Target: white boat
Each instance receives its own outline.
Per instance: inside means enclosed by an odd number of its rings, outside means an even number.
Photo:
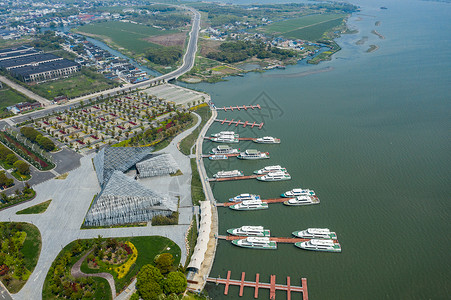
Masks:
[[[235,170],[231,170],[233,171],[220,171],[213,175],[216,178],[224,178],[237,177],[244,176],[244,175],[241,171]]]
[[[238,156],[237,158],[242,159],[246,159],[250,160],[255,159],[265,159],[269,158],[269,153],[265,152],[261,152],[257,150],[253,149],[249,149],[244,152],[241,152]]]
[[[294,198],[293,198],[286,200],[288,201],[282,202],[286,205],[291,206],[299,206],[304,205],[319,204],[320,202],[320,200],[315,196],[299,196]]]
[[[238,143],[239,141],[237,137],[231,136],[221,136],[217,137],[214,137],[210,139],[210,140],[214,142],[225,143]]]
[[[259,195],[244,193],[245,194],[241,194],[229,199],[230,202],[239,202],[251,200],[260,200],[260,196]]]
[[[210,153],[213,154],[237,154],[239,153],[238,149],[231,148],[230,146],[226,145],[220,145],[215,148],[212,149]]]
[[[212,160],[227,160],[228,158],[228,156],[224,155],[213,155],[209,156],[209,159]]]
[[[270,235],[270,230],[266,229],[265,230],[263,226],[241,226],[243,227],[228,229],[227,231],[229,234],[237,236],[254,236],[269,237]]]
[[[247,248],[264,249],[277,249],[277,244],[275,241],[271,241],[268,237],[249,237],[244,239],[234,240],[232,242],[233,244],[238,246]]]
[[[286,172],[270,172],[265,175],[258,177],[257,176],[257,180],[271,182],[271,181],[275,181],[290,180],[291,178],[291,176]]]
[[[282,172],[286,172],[287,170],[279,165],[274,165],[276,166],[267,166],[259,170],[254,171],[254,174],[261,175],[271,172],[278,172],[276,171]]]
[[[213,137],[230,136],[238,137],[240,135],[238,134],[237,134],[233,131],[221,131],[221,132],[213,134],[210,135]]]
[[[267,203],[260,200],[248,200],[229,206],[229,207],[234,210],[257,210],[266,209],[269,207]]]
[[[266,137],[258,138],[254,140],[253,141],[257,143],[270,144],[278,144],[280,143],[280,139],[274,138],[275,137],[265,136]]]
[[[306,196],[315,196],[315,192],[313,190],[300,188],[296,188],[281,194],[282,197],[291,198],[289,197]]]
[[[333,240],[331,239],[313,239],[308,241],[295,243],[295,246],[306,250],[320,251],[331,252],[341,252],[341,245]]]
[[[308,229],[300,231],[295,231],[291,233],[296,237],[310,239],[337,239],[337,236],[335,232],[331,232],[328,228],[308,228]]]

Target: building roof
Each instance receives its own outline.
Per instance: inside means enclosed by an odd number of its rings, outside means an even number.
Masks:
[[[37,74],[45,72],[63,69],[70,67],[78,66],[80,65],[72,61],[66,59],[62,59],[62,60],[55,61],[42,63],[36,66],[28,66],[11,69],[10,72],[14,74],[16,76],[20,76],[25,77],[33,74]]]
[[[211,231],[212,219],[211,209],[211,205],[209,201],[201,201],[200,203],[201,217],[200,224],[196,246],[195,246],[188,268],[193,268],[199,271],[204,260],[205,254],[208,248],[208,244]]]
[[[162,155],[157,155],[150,158],[144,160],[136,164],[136,167],[139,173],[140,178],[145,178],[155,176],[166,175],[176,173],[179,168],[174,158],[169,154],[160,154]]]
[[[117,224],[144,222],[151,220],[153,216],[163,213],[168,215],[177,210],[177,199],[168,195],[159,194],[142,185],[130,177],[119,171],[114,171],[97,198],[94,201],[86,216],[85,221],[85,226],[107,226]]]
[[[0,55],[2,54],[14,52],[21,51],[29,49],[33,49],[33,47],[25,46],[18,46],[20,47],[10,48],[0,49]]]
[[[19,57],[17,58],[0,61],[0,68],[7,68],[19,66],[23,66],[29,64],[37,64],[45,62],[52,60],[58,59],[62,60],[62,58],[50,53],[44,53],[40,54],[34,54],[32,55]]]

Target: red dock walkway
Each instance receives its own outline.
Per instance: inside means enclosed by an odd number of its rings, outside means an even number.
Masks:
[[[269,199],[261,199],[262,202],[271,203],[281,203],[286,201],[290,199],[291,198],[273,198]],[[240,201],[238,202],[232,202],[216,203],[215,205],[218,207],[226,207],[242,202]],[[311,196],[314,198],[318,199],[318,197],[316,196]],[[254,175],[257,176],[264,176],[262,175]]]
[[[235,177],[221,178],[208,178],[208,181],[211,182],[217,182],[226,181],[237,180],[254,179],[258,177],[262,176],[264,175],[251,175],[247,176],[239,176]]]
[[[263,283],[259,282],[259,273],[256,274],[256,278],[255,282],[249,281],[245,281],[245,272],[242,272],[241,276],[241,280],[236,280],[230,279],[231,275],[230,269],[227,273],[227,278],[225,279],[208,277],[206,282],[210,282],[218,284],[225,284],[225,288],[224,293],[226,296],[228,294],[230,285],[235,285],[240,287],[239,294],[240,298],[242,295],[243,297],[244,287],[254,287],[254,298],[258,298],[258,291],[263,288],[270,290],[270,300],[275,299],[277,290],[286,291],[287,293],[287,299],[291,300],[291,292],[298,292],[302,293],[302,300],[308,300],[307,279],[302,277],[301,281],[303,286],[292,286],[291,283],[290,277],[287,277],[287,284],[285,285],[276,283],[276,276],[271,274],[270,279],[270,283]]]
[[[215,119],[216,122],[220,122],[222,124],[220,125],[226,124],[230,126],[230,125],[234,124],[236,128],[239,125],[243,125],[243,128],[247,126],[249,126],[252,128],[257,127],[260,129],[263,127],[264,123],[259,123],[246,121],[244,122],[240,120],[236,121],[234,119],[230,120],[224,119],[225,120]]]
[[[215,110],[224,110],[225,112],[229,110],[231,111],[236,110],[240,111],[242,109],[246,110],[250,109],[254,110],[255,109],[261,109],[261,107],[258,103],[257,105],[251,105],[233,106],[227,107],[215,108]]]

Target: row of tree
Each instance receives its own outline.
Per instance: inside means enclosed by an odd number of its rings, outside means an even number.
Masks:
[[[19,173],[23,175],[27,175],[30,174],[30,169],[29,164],[23,161],[18,159],[18,157],[14,154],[15,153],[6,147],[0,144],[0,161],[2,161],[14,167]],[[0,180],[0,184],[1,186],[1,182]]]
[[[40,145],[43,149],[47,151],[51,151],[55,149],[56,147],[54,143],[50,138],[46,137],[45,137],[38,131],[32,127],[27,127],[25,126],[20,129],[21,134],[31,141]]]

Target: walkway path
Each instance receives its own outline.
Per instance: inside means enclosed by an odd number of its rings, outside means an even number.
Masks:
[[[110,286],[112,294],[112,299],[115,299],[116,295],[116,290],[115,285],[114,278],[111,274],[107,273],[103,273],[87,274],[81,271],[81,266],[83,262],[86,258],[93,250],[91,250],[87,253],[76,262],[73,266],[71,270],[71,274],[74,278],[83,277],[98,277],[103,278],[107,280]]]
[[[26,88],[10,80],[4,76],[0,76],[0,80],[12,88],[27,96],[28,97],[41,103],[43,107],[47,106],[51,104],[51,101],[42,97],[38,95]]]

